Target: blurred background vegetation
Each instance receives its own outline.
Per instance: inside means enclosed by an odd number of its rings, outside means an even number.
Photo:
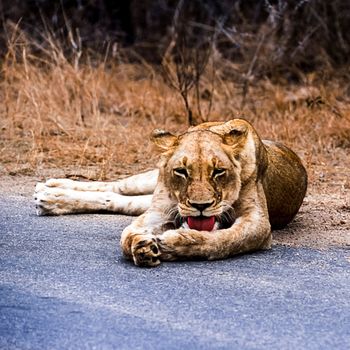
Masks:
[[[215,39],[215,49],[225,58],[240,65],[242,72],[247,72],[251,65],[250,74],[256,76],[265,76],[283,78],[289,81],[301,80],[301,73],[322,70],[348,68],[350,57],[350,2],[346,0],[225,0],[131,0],[0,0],[0,13],[2,25],[1,45],[2,53],[6,52],[8,37],[6,30],[9,22],[17,24],[37,40],[44,42],[43,33],[49,29],[54,36],[66,42],[66,50],[72,49],[67,34],[70,30],[72,36],[79,39],[79,45],[104,53],[111,45],[116,44],[133,52],[135,60],[137,55],[152,63],[159,63],[176,31],[177,36],[185,31],[188,45],[198,48],[206,41]]]

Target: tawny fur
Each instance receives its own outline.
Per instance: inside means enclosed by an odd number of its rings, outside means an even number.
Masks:
[[[224,123],[207,123],[191,128],[184,134],[177,136],[158,130],[154,132],[152,139],[162,152],[159,169],[137,175],[115,182],[106,183],[98,182],[79,182],[66,179],[52,179],[44,183],[37,184],[35,198],[38,215],[55,215],[105,210],[130,215],[140,215],[122,232],[121,245],[124,255],[132,260],[137,266],[157,266],[163,261],[199,258],[210,259],[222,259],[240,253],[261,249],[268,249],[271,245],[271,228],[279,228],[285,226],[294,218],[305,196],[307,184],[307,174],[299,158],[288,148],[278,143],[261,140],[254,129],[246,120],[235,119]],[[176,219],[199,215],[213,217],[229,216],[230,226],[221,228],[218,223],[212,231],[198,231],[190,228],[183,221],[179,224]],[[198,204],[206,204],[206,208],[202,210],[197,209]]]

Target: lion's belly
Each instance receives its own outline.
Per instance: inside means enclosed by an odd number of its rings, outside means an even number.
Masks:
[[[268,153],[269,163],[263,181],[263,185],[266,196],[270,222],[273,229],[278,229],[283,227],[291,221],[297,213],[305,196],[307,187],[307,173],[298,156],[288,148],[279,143],[268,141],[263,141]]]

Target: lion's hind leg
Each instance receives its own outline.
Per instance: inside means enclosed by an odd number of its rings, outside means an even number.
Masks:
[[[156,186],[158,177],[158,170],[152,170],[147,172],[138,174],[113,182],[106,182],[92,181],[88,182],[76,181],[69,179],[50,179],[45,182],[44,185],[51,188],[55,188],[68,189],[78,191],[107,192],[113,192],[125,195],[139,195],[152,194]]]
[[[110,191],[83,191],[72,189],[45,186],[47,185],[40,183],[35,188],[34,198],[38,215],[57,215],[106,211],[129,215],[140,215],[148,209],[152,200],[152,195],[126,196]]]
[[[88,182],[76,181],[69,179],[50,179],[43,183],[37,183],[35,191],[34,198],[38,215],[60,215],[64,214],[108,211],[128,215],[139,215],[146,211],[150,206],[153,192],[157,183],[158,175],[158,170],[153,170],[148,172],[128,177],[115,182]]]

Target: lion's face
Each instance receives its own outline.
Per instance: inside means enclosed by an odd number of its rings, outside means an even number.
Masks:
[[[233,223],[233,204],[237,201],[241,187],[242,173],[241,158],[244,154],[247,144],[247,130],[237,129],[233,133],[231,128],[229,132],[218,125],[208,128],[192,128],[186,133],[178,137],[164,132],[158,132],[158,144],[165,150],[163,164],[161,168],[161,175],[172,199],[177,202],[177,209],[185,227],[201,230],[211,231]]]
[[[219,136],[207,131],[198,131],[187,134],[180,138],[179,143],[173,154],[169,159],[165,168],[166,184],[172,195],[178,201],[178,209],[180,216],[187,219],[188,226],[201,226],[199,221],[202,217],[202,224],[209,227],[218,220],[212,218],[219,218],[222,214],[230,209],[232,204],[238,197],[240,186],[240,163],[234,159],[232,161],[221,146],[222,140]],[[206,217],[210,221],[204,221]]]

